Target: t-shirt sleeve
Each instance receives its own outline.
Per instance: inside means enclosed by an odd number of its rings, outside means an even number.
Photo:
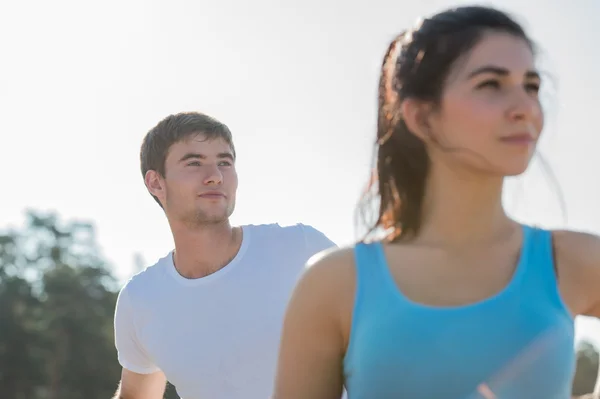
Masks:
[[[124,368],[136,373],[143,374],[149,374],[160,370],[152,361],[147,354],[138,339],[136,330],[134,317],[135,313],[127,287],[126,285],[120,292],[118,297],[115,311],[114,324],[115,344],[117,351],[119,364]]]
[[[310,257],[317,254],[322,251],[335,247],[337,248],[337,245],[325,235],[325,234],[311,226],[307,225],[301,225],[303,231],[307,249],[308,255]]]

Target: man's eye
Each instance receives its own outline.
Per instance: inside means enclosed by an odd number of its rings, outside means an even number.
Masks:
[[[526,90],[534,93],[538,93],[540,89],[540,84],[536,83],[530,83],[525,85]]]

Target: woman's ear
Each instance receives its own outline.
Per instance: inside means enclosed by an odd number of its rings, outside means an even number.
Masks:
[[[411,99],[407,99],[402,102],[400,109],[401,111],[402,119],[411,133],[413,134],[426,143],[431,140],[431,128],[430,117],[432,113],[432,106],[422,101]]]

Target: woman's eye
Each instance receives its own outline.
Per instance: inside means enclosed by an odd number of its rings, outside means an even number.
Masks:
[[[500,83],[496,80],[489,80],[481,83],[476,87],[479,88],[498,88],[500,87]]]

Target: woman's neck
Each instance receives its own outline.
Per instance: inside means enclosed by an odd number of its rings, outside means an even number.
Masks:
[[[432,170],[427,182],[422,210],[422,218],[421,227],[418,237],[419,241],[438,243],[455,247],[469,246],[479,242],[487,242],[515,225],[506,214],[502,205],[503,178],[486,176],[475,174],[460,173],[447,169],[440,171]]]

